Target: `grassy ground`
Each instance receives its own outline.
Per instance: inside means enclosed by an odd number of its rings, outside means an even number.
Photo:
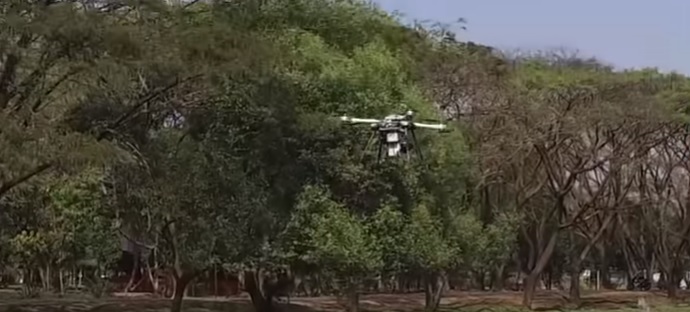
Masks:
[[[121,296],[97,299],[82,295],[72,295],[62,298],[47,296],[35,299],[22,299],[12,292],[0,292],[0,312],[55,312],[59,311],[128,312],[159,312],[168,311],[170,300],[152,298],[145,296]],[[622,312],[645,311],[637,305],[642,298],[649,303],[651,312],[673,312],[690,311],[690,304],[682,302],[671,304],[662,293],[610,292],[590,292],[583,294],[583,305],[579,311],[584,312],[592,312],[615,311]],[[441,312],[522,312],[527,310],[520,307],[521,293],[513,292],[449,292],[443,299]],[[424,299],[422,294],[378,294],[361,296],[361,306],[363,311],[378,312],[388,311],[403,312],[422,312]],[[193,298],[185,301],[185,312],[249,312],[253,310],[247,297],[234,297],[232,298]],[[339,300],[332,297],[321,297],[317,298],[292,298],[289,305],[283,304],[278,307],[280,312],[315,312],[320,311],[331,312],[344,310]],[[535,307],[541,311],[568,311],[572,310],[564,296],[556,292],[540,292],[535,301]]]

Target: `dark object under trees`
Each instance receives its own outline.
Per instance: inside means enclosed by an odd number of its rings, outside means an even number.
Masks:
[[[651,281],[647,278],[643,272],[638,272],[631,280],[628,284],[628,290],[645,291],[649,291],[651,288]]]

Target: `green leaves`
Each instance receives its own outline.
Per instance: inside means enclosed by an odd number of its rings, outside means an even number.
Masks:
[[[95,260],[100,266],[105,266],[113,262],[120,253],[120,241],[110,212],[104,202],[100,184],[103,174],[94,170],[87,170],[76,176],[63,176],[54,179],[50,187],[38,189],[34,195],[39,204],[30,212],[31,216],[23,216],[19,210],[12,218],[17,222],[24,219],[24,228],[11,239],[11,245],[16,261],[28,266],[38,265],[45,266],[73,264],[79,261],[88,261]]]
[[[25,52],[15,84],[8,94],[15,96],[0,117],[0,156],[0,185],[48,161],[60,175],[45,175],[5,199],[18,212],[11,220],[17,224],[35,222],[23,233],[21,225],[0,232],[0,237],[12,237],[18,255],[34,259],[55,255],[112,261],[121,236],[156,250],[157,262],[180,273],[202,270],[216,264],[257,269],[280,262],[291,264],[306,263],[341,278],[361,279],[381,273],[434,273],[472,264],[469,254],[491,245],[489,236],[467,212],[471,161],[461,133],[440,136],[419,134],[426,164],[373,164],[373,156],[362,151],[372,133],[368,128],[343,128],[336,119],[341,113],[376,118],[413,108],[420,118],[436,118],[438,113],[416,76],[420,58],[452,52],[399,25],[391,17],[361,1],[272,0],[199,3],[185,10],[158,2],[113,12],[77,11],[68,6],[44,12],[46,20],[22,20],[2,27],[20,28],[41,38],[34,44],[20,49],[21,32],[2,33],[15,49]],[[37,221],[27,214],[32,208],[45,214]],[[49,87],[69,73],[54,91]],[[25,79],[33,84],[33,89],[18,82]],[[36,102],[46,110],[32,110]],[[43,195],[34,201],[34,191]],[[74,23],[62,23],[74,16]]]
[[[328,191],[318,186],[307,186],[300,196],[297,207],[283,239],[289,262],[303,262],[321,267],[342,277],[356,277],[361,278],[375,271],[381,267],[382,255],[376,239],[365,224],[363,220],[354,215],[344,206],[334,201]]]
[[[314,229],[309,233],[314,247],[313,256],[325,266],[343,273],[355,275],[359,272],[363,273],[372,272],[380,266],[380,257],[374,245],[374,241],[365,228],[362,221],[358,219],[342,206],[332,205],[327,207],[323,214],[316,216]]]
[[[456,240],[460,245],[460,249],[464,251],[463,255],[464,265],[476,269],[483,269],[489,271],[502,264],[509,259],[515,249],[517,241],[517,232],[519,228],[520,216],[514,213],[507,212],[498,214],[493,222],[482,228],[481,223],[477,219],[470,216],[465,216],[465,226],[459,226],[458,229],[462,229],[460,233],[456,236]]]
[[[408,223],[406,217],[391,204],[385,204],[377,210],[375,214],[369,219],[369,228],[371,235],[373,235],[377,242],[375,246],[378,248],[383,260],[383,273],[390,275],[405,271],[407,263],[405,258],[407,251],[407,234],[406,226]]]
[[[423,205],[419,205],[413,209],[408,227],[406,229],[403,243],[407,252],[405,256],[409,269],[425,272],[434,272],[449,268],[449,265],[455,255],[455,251],[451,249],[448,240],[444,237],[440,222],[432,217],[427,207]]]
[[[51,191],[50,195],[56,215],[54,221],[53,228],[61,233],[65,250],[60,251],[72,256],[74,260],[92,259],[104,266],[114,261],[114,257],[120,254],[119,249],[120,245],[112,214],[105,203],[101,185],[103,173],[93,170],[87,170],[77,177],[71,177],[56,188]]]
[[[400,104],[405,104],[414,109],[424,107],[418,102],[419,98],[413,91],[414,87],[408,84],[403,65],[389,48],[382,41],[373,41],[355,49],[350,53],[346,53],[326,44],[322,38],[311,33],[298,30],[285,31],[285,36],[280,39],[294,60],[292,65],[287,68],[286,77],[290,80],[304,87],[305,94],[302,103],[296,103],[307,110],[325,112],[336,115],[343,114],[387,115],[392,111],[405,110]]]

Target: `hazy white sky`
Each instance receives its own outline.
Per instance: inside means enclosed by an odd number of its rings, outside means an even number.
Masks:
[[[565,47],[580,50],[584,56],[592,55],[618,67],[657,67],[665,71],[675,70],[690,75],[690,0],[525,0],[373,0],[387,10],[402,12],[407,19],[428,20],[451,23],[460,18],[467,20],[467,31],[458,31],[457,37],[505,49],[543,49]]]

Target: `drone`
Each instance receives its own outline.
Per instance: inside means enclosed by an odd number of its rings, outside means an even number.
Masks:
[[[419,128],[443,131],[447,129],[447,126],[443,124],[430,124],[415,122],[413,120],[414,113],[409,110],[403,115],[394,114],[386,116],[382,119],[357,118],[346,116],[340,117],[341,121],[351,124],[370,124],[371,128],[374,132],[366,145],[365,150],[369,148],[374,140],[378,139],[378,148],[377,161],[381,162],[382,158],[401,158],[408,161],[411,157],[410,151],[413,150],[420,159],[424,159],[417,142],[415,129]]]

